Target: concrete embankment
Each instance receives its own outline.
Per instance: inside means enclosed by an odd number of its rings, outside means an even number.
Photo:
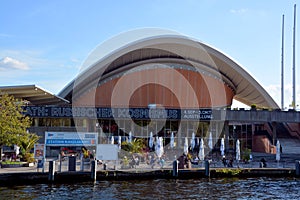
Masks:
[[[177,176],[174,176],[173,169],[145,170],[137,170],[133,169],[121,171],[115,170],[101,170],[97,171],[96,178],[97,181],[106,180],[124,180],[147,179],[186,179],[209,178],[225,178],[236,177],[240,178],[257,177],[296,177],[296,170],[291,168],[211,168],[208,175],[206,169],[190,169],[178,170]],[[90,172],[86,171],[82,172],[74,172],[54,172],[54,180],[49,180],[49,173],[45,172],[26,172],[4,173],[0,173],[0,186],[24,185],[33,184],[63,183],[94,182]]]

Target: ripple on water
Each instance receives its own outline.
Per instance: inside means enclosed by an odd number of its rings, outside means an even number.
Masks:
[[[96,184],[89,183],[69,184],[42,184],[26,186],[7,187],[0,187],[0,199],[62,199],[66,200],[71,199],[153,199],[227,199],[231,198],[234,199],[298,199],[300,195],[299,187],[300,185],[300,179],[290,178],[263,178],[250,178],[244,179],[230,178],[224,179],[200,179],[178,180],[173,179],[169,180],[163,179],[150,180],[120,181],[97,181]]]

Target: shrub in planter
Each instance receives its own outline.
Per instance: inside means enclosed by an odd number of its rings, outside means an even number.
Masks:
[[[124,169],[129,168],[129,158],[128,160],[127,156],[123,156],[125,157],[121,160],[121,168]]]
[[[252,104],[251,106],[251,110],[256,110],[257,108],[256,104]]]
[[[251,149],[246,148],[245,150],[244,148],[242,159],[247,163],[248,163],[250,159]]]
[[[21,159],[25,162],[31,163],[35,162],[34,155],[33,153],[25,153],[22,158],[24,159]]]
[[[4,168],[12,168],[19,167],[23,167],[24,162],[23,164],[23,162],[9,161],[4,161],[2,162],[1,163],[1,167]]]

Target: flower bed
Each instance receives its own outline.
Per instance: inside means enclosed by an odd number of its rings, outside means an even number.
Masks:
[[[3,168],[12,168],[25,167],[34,166],[34,164],[33,163],[21,162],[3,161],[5,162],[1,162],[0,164],[2,169]]]

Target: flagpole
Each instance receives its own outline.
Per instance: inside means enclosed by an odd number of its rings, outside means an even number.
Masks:
[[[296,88],[295,90],[296,84],[296,79],[295,75],[296,71],[295,73],[296,68],[295,57],[295,51],[296,35],[295,37],[296,33],[296,3],[294,6],[294,18],[293,35],[293,100],[292,104],[294,111],[296,108]]]
[[[282,41],[281,56],[281,109],[284,110],[284,14],[282,17]]]

